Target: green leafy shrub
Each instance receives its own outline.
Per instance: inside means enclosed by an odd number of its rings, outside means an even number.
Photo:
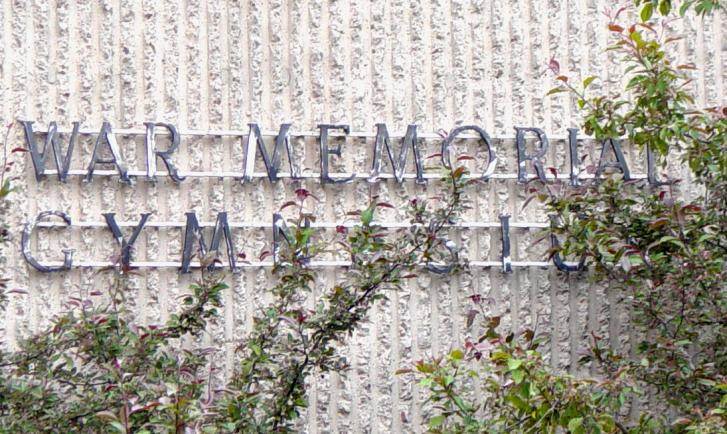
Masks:
[[[184,335],[197,336],[203,331],[209,320],[217,316],[222,290],[226,287],[216,275],[205,273],[199,282],[191,287],[192,293],[182,299],[183,309],[162,326],[140,326],[133,321],[133,315],[125,306],[126,281],[128,273],[117,269],[114,283],[109,289],[109,302],[96,303],[91,299],[69,299],[70,310],[54,319],[51,328],[24,341],[18,351],[0,355],[0,431],[6,432],[180,432],[204,419],[205,399],[210,392],[207,388],[209,349],[197,347],[185,349],[178,340]]]
[[[666,46],[678,39],[665,31],[657,32],[651,23],[639,23],[626,29],[612,22],[609,27],[617,39],[613,50],[622,55],[630,74],[624,98],[586,95],[587,82],[581,91],[562,80],[563,86],[576,93],[585,112],[585,127],[598,140],[625,138],[647,152],[654,152],[657,165],[679,160],[693,171],[695,188],[702,192],[696,200],[685,200],[677,180],[665,180],[656,185],[647,185],[645,181],[625,181],[615,174],[604,179],[593,179],[576,188],[568,189],[543,186],[540,197],[549,212],[556,217],[549,232],[561,241],[552,253],[585,258],[597,280],[606,281],[623,292],[631,302],[634,322],[641,334],[636,361],[624,354],[614,354],[600,348],[594,348],[594,358],[607,372],[626,367],[663,402],[682,415],[699,419],[724,405],[727,365],[726,295],[727,185],[726,112],[719,108],[698,111],[688,91],[690,65],[675,65],[666,54]]]
[[[411,227],[389,232],[374,222],[377,209],[393,206],[374,199],[369,207],[357,213],[360,223],[350,228],[339,227],[335,240],[321,239],[308,224],[314,217],[305,212],[305,202],[315,199],[306,189],[297,190],[297,198],[282,207],[296,207],[299,214],[282,229],[284,240],[273,253],[277,260],[273,271],[277,284],[268,289],[272,302],[261,308],[253,320],[253,332],[248,336],[240,336],[237,351],[239,362],[228,384],[214,385],[210,357],[215,351],[195,343],[183,346],[182,341],[194,341],[217,317],[225,285],[219,274],[209,270],[218,259],[202,257],[202,277],[182,300],[182,309],[163,325],[141,326],[126,305],[128,267],[113,266],[114,284],[105,291],[93,291],[88,298],[70,298],[67,310],[53,319],[51,327],[22,341],[17,351],[0,353],[0,432],[18,433],[35,432],[139,433],[152,432],[295,432],[300,411],[306,406],[306,378],[314,372],[346,369],[338,348],[366,317],[371,306],[404,281],[429,268],[441,272],[457,272],[462,266],[454,248],[443,233],[467,205],[462,190],[470,181],[464,168],[444,169],[443,181],[447,192],[434,200],[413,199],[408,208]],[[344,279],[331,288],[314,288],[321,295],[313,311],[306,308],[306,298],[317,284],[315,269],[309,266],[311,260],[330,249],[334,241],[352,260]]]
[[[723,2],[719,0],[683,0],[679,1],[667,0],[634,0],[634,4],[640,8],[640,16],[643,21],[650,21],[656,12],[664,16],[670,15],[674,6],[679,5],[679,14],[683,16],[690,8],[694,8],[695,12],[700,15],[705,15],[710,14],[723,6]]]
[[[487,317],[480,305],[476,315],[481,317],[485,331],[478,339],[466,342],[463,349],[455,349],[446,356],[427,361],[419,361],[413,370],[403,370],[398,373],[414,372],[421,386],[429,391],[428,401],[434,408],[428,423],[429,431],[435,433],[534,433],[567,431],[573,433],[614,433],[627,431],[620,419],[619,409],[630,395],[637,392],[625,370],[608,379],[598,380],[553,373],[551,368],[537,349],[543,340],[532,329],[525,330],[518,336],[512,333],[505,335],[498,331],[500,317]],[[653,432],[650,421],[640,421],[640,432]]]
[[[502,336],[495,331],[496,317],[485,335],[442,358],[417,364],[416,370],[435,408],[428,422],[432,432],[686,432],[715,433],[727,431],[727,302],[727,268],[724,263],[727,244],[727,150],[725,145],[726,113],[724,108],[697,109],[688,90],[690,64],[676,64],[666,55],[666,46],[680,39],[654,22],[648,22],[656,9],[666,16],[672,9],[671,1],[636,1],[643,22],[623,27],[617,21],[624,8],[614,13],[608,26],[616,40],[612,48],[627,65],[628,81],[622,95],[591,95],[595,77],[586,77],[579,87],[560,74],[558,61],[551,60],[549,66],[560,85],[548,93],[573,92],[584,115],[583,128],[598,141],[625,139],[654,157],[655,165],[663,168],[668,162],[685,164],[693,173],[694,185],[681,187],[677,179],[624,180],[618,171],[582,180],[576,188],[553,181],[531,188],[553,218],[545,238],[556,237],[559,242],[549,253],[583,260],[596,284],[606,283],[622,292],[628,302],[638,340],[635,345],[636,357],[604,347],[600,336],[595,336],[587,356],[581,360],[598,373],[595,378],[575,378],[550,371],[537,351],[538,340],[530,330],[522,336]],[[636,420],[623,417],[623,405],[643,392],[650,403]],[[706,14],[720,7],[719,1],[682,2],[682,14],[693,5],[697,13]],[[684,188],[699,196],[694,200],[684,199]],[[600,170],[591,166],[586,171],[600,175]]]
[[[226,428],[244,432],[285,432],[295,430],[295,420],[305,405],[305,379],[314,371],[340,371],[346,367],[346,360],[335,350],[362,322],[373,303],[385,297],[387,291],[398,290],[403,282],[428,266],[447,264],[448,272],[456,272],[460,265],[443,233],[467,205],[463,195],[465,185],[475,181],[467,180],[464,168],[446,169],[443,179],[448,189],[441,206],[434,206],[435,201],[412,199],[408,209],[411,226],[390,233],[374,221],[376,209],[392,205],[374,200],[370,206],[358,213],[361,224],[350,229],[339,227],[338,232],[345,234],[345,239],[336,245],[349,254],[352,263],[346,274],[345,281],[323,291],[319,301],[312,310],[305,307],[306,296],[312,291],[315,280],[314,269],[305,266],[306,262],[324,249],[331,249],[332,244],[311,243],[312,233],[305,223],[314,218],[304,211],[305,200],[315,200],[306,190],[298,190],[298,201],[284,206],[297,206],[298,218],[290,222],[291,231],[287,238],[290,242],[280,253],[280,265],[275,268],[279,283],[268,290],[274,299],[254,320],[253,332],[242,348],[243,359],[228,388],[228,393],[220,402]]]

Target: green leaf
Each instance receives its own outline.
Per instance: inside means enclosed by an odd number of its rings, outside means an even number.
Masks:
[[[250,344],[250,349],[252,350],[255,355],[260,356],[262,355],[262,351],[261,347],[257,344],[253,343]]]
[[[605,432],[612,432],[616,430],[616,425],[614,420],[612,416],[607,414],[599,416],[598,421],[600,428]]]
[[[116,414],[110,411],[100,411],[95,414],[96,418],[107,421],[118,421],[118,418]]]
[[[421,363],[417,363],[416,367],[417,371],[424,373],[432,373],[436,370],[435,369],[432,364],[423,362]]]
[[[597,77],[593,76],[590,76],[585,79],[584,78],[583,85],[584,89],[588,87]]]
[[[573,433],[577,432],[582,426],[583,422],[583,418],[581,417],[577,417],[569,420],[568,425],[568,430]]]
[[[679,12],[680,16],[684,16],[686,12],[692,4],[694,2],[690,0],[689,1],[685,1],[681,6]]]
[[[562,88],[558,87],[557,87],[549,90],[546,94],[546,96],[548,96],[559,93],[565,92],[566,90]]]
[[[454,360],[462,360],[464,356],[464,354],[461,350],[457,349],[454,349],[450,354],[450,358],[451,358]]]
[[[525,374],[523,370],[518,369],[513,371],[512,370],[511,374],[515,383],[516,384],[520,384],[523,380],[525,376]]]
[[[513,371],[519,368],[523,364],[523,360],[517,359],[509,359],[507,363],[509,371]]]
[[[516,409],[523,413],[527,413],[531,411],[531,406],[518,396],[512,392],[505,396],[505,400],[510,402]]]
[[[370,225],[373,220],[374,213],[374,209],[375,208],[371,207],[364,210],[361,214],[361,220],[362,224],[366,226]]]
[[[653,3],[648,2],[644,5],[641,10],[640,16],[642,21],[645,22],[649,21],[653,14]]]
[[[671,10],[671,2],[668,0],[661,0],[661,1],[659,5],[659,11],[662,16],[664,16],[668,15]]]
[[[432,417],[429,421],[429,426],[430,428],[434,428],[438,427],[442,425],[446,419],[447,418],[443,415],[437,415],[439,416]]]
[[[126,433],[126,429],[124,427],[120,422],[116,421],[114,422],[110,422],[110,425],[114,428],[119,432],[122,433]]]

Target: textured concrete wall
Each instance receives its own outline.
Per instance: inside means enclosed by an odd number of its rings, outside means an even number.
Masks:
[[[422,132],[453,128],[458,122],[479,124],[498,139],[499,173],[514,173],[513,125],[540,127],[556,138],[578,123],[575,106],[567,95],[542,98],[553,82],[542,74],[549,57],[559,58],[564,74],[605,77],[599,85],[616,89],[624,82],[614,56],[603,52],[609,42],[602,12],[611,0],[406,1],[163,0],[61,0],[39,1],[3,0],[0,6],[0,108],[4,125],[16,118],[36,120],[38,128],[55,119],[63,129],[79,119],[84,127],[98,128],[105,119],[117,127],[141,127],[144,120],[168,121],[183,129],[243,128],[252,120],[269,130],[288,120],[299,130],[311,130],[320,122],[349,123],[355,131],[374,131],[375,122],[387,122],[391,131],[402,131],[408,123],[418,123]],[[478,292],[492,299],[492,311],[504,314],[507,327],[519,328],[539,320],[541,329],[553,333],[549,353],[554,366],[574,370],[578,343],[591,331],[604,335],[615,346],[628,345],[627,315],[612,292],[548,269],[525,267],[505,276],[496,268],[477,268],[471,276],[445,280],[425,275],[372,310],[371,319],[349,342],[351,369],[347,376],[320,376],[312,384],[307,422],[309,432],[396,432],[417,430],[420,424],[422,392],[392,372],[420,358],[443,351],[463,339],[467,296]],[[243,185],[232,179],[191,179],[178,186],[165,178],[154,184],[141,179],[130,189],[109,176],[85,185],[77,175],[64,185],[51,177],[37,184],[27,157],[21,155],[16,168],[18,191],[8,212],[15,239],[0,255],[12,286],[28,292],[15,294],[0,321],[5,346],[13,347],[19,338],[44,326],[68,295],[86,294],[104,281],[87,268],[50,275],[32,271],[21,258],[18,247],[21,223],[44,209],[61,209],[76,221],[101,222],[101,212],[115,211],[122,221],[137,221],[139,212],[154,212],[154,221],[182,221],[184,212],[194,209],[202,220],[212,220],[219,210],[228,210],[232,221],[266,221],[300,184],[285,181],[272,186],[265,179]],[[721,15],[704,20],[692,18],[675,23],[689,35],[675,49],[698,63],[693,89],[700,105],[724,104],[725,47]],[[221,376],[232,370],[234,341],[244,336],[270,274],[264,269],[250,269],[231,277],[222,319],[205,339],[218,348]],[[312,179],[301,183],[323,200],[314,209],[323,221],[342,221],[345,211],[360,206],[372,192],[398,205],[424,189],[411,182],[325,186]],[[134,280],[134,307],[141,321],[152,323],[166,319],[191,280],[172,269],[147,269]],[[501,210],[513,213],[512,222],[545,221],[534,206],[521,212],[526,190],[511,180],[497,180],[470,192],[475,207],[464,217],[466,221],[495,222]],[[41,257],[58,259],[60,247],[75,247],[77,259],[105,259],[113,252],[111,234],[104,229],[47,230],[32,244]],[[184,138],[177,163],[186,170],[241,170],[242,163],[240,140],[214,138]],[[180,229],[146,229],[138,242],[136,257],[141,260],[179,260]],[[498,260],[500,250],[498,229],[477,229],[454,234],[472,260]],[[542,248],[531,248],[537,228],[512,229],[514,260],[541,259]],[[236,246],[254,258],[270,239],[269,230],[235,230]],[[335,165],[342,170],[368,168],[371,142],[349,139],[345,146],[352,151],[349,160]],[[118,137],[130,167],[143,170],[143,137]],[[315,140],[296,139],[300,160],[316,171],[318,154]],[[547,164],[567,169],[566,143],[555,140]],[[92,145],[88,138],[79,144],[72,168],[83,168],[89,159]],[[320,274],[322,288],[340,276],[341,270],[329,269]],[[629,150],[635,173],[643,173],[643,159]],[[18,127],[11,135],[12,146],[22,144]],[[401,216],[392,210],[384,217],[396,222]],[[479,153],[474,142],[459,145]],[[593,152],[593,143],[583,142],[583,149]]]

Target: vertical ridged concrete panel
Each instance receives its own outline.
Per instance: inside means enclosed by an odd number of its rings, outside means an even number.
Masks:
[[[279,123],[293,122],[293,130],[315,130],[319,123],[349,123],[354,131],[375,131],[375,123],[386,122],[390,132],[401,132],[412,122],[423,132],[448,131],[461,124],[478,124],[493,136],[499,159],[497,173],[515,173],[517,166],[513,126],[541,126],[552,138],[546,164],[566,173],[568,164],[566,128],[579,125],[576,103],[567,93],[543,97],[554,82],[544,71],[550,57],[560,60],[562,73],[573,77],[599,75],[598,90],[619,90],[625,83],[617,55],[604,51],[611,41],[602,12],[613,3],[607,0],[407,1],[164,0],[40,1],[2,0],[0,4],[0,100],[3,125],[18,119],[35,120],[39,130],[55,119],[64,130],[75,120],[95,130],[106,120],[117,128],[142,128],[145,121],[171,122],[181,129],[246,129],[249,122],[258,122],[263,130],[277,130]],[[344,373],[312,376],[305,425],[307,432],[417,432],[426,416],[425,392],[394,372],[426,357],[444,352],[466,339],[465,318],[471,294],[482,294],[491,313],[503,316],[503,326],[516,330],[535,325],[552,336],[546,356],[555,368],[577,372],[578,349],[591,332],[602,335],[615,348],[628,350],[635,337],[628,326],[629,314],[615,289],[590,285],[584,276],[564,276],[553,268],[517,267],[508,275],[495,268],[474,267],[470,274],[448,279],[424,273],[371,309],[370,318],[342,347],[350,368]],[[379,214],[384,221],[398,222],[405,218],[402,208],[413,195],[440,191],[436,180],[424,188],[411,181],[322,185],[315,179],[269,183],[267,179],[191,178],[178,185],[164,176],[153,182],[140,178],[132,188],[121,185],[116,177],[96,176],[91,184],[74,175],[63,185],[52,176],[36,183],[27,154],[15,154],[15,191],[2,219],[10,223],[13,241],[0,252],[2,271],[17,289],[0,318],[2,345],[12,349],[22,337],[42,329],[68,298],[103,288],[107,279],[88,268],[53,274],[41,274],[26,265],[19,251],[21,225],[42,210],[57,209],[67,212],[76,222],[99,222],[103,212],[115,212],[118,221],[137,222],[141,212],[153,212],[152,221],[184,221],[184,212],[195,211],[202,221],[211,221],[224,209],[235,222],[272,222],[272,214],[302,186],[321,199],[312,207],[319,221],[340,222],[375,195],[396,206]],[[218,348],[214,361],[219,382],[234,370],[236,344],[250,331],[252,315],[269,300],[263,289],[272,282],[268,269],[247,268],[229,277],[222,316],[200,343]],[[673,24],[688,36],[673,46],[672,55],[696,62],[692,89],[700,106],[723,105],[725,72],[724,14],[706,18],[689,17]],[[181,275],[173,268],[148,268],[133,278],[129,302],[140,323],[163,322],[176,310],[194,275]],[[496,179],[467,191],[472,203],[463,220],[496,223],[501,213],[511,213],[511,222],[542,222],[547,219],[536,205],[522,209],[529,193],[513,180]],[[39,258],[58,260],[61,248],[74,248],[76,260],[105,260],[114,254],[114,240],[105,228],[45,229],[31,244]],[[175,162],[185,171],[242,171],[243,159],[241,138],[184,136]],[[180,260],[182,228],[146,228],[138,240],[134,254],[139,261]],[[499,228],[452,230],[451,236],[471,260],[499,261],[501,246]],[[332,172],[369,171],[372,139],[333,140],[347,150],[345,158],[331,158]],[[512,260],[543,260],[547,246],[533,244],[540,236],[537,228],[511,228]],[[234,244],[252,260],[270,246],[270,229],[234,229]],[[144,136],[117,135],[126,163],[134,169],[145,169]],[[308,172],[318,172],[318,148],[315,138],[294,137],[295,160]],[[309,306],[346,271],[330,267],[320,272]],[[71,168],[84,169],[91,156],[93,138],[85,135],[78,143]],[[456,142],[454,149],[484,160],[486,154],[475,141]],[[625,149],[634,173],[644,173],[644,158],[637,150]],[[582,136],[580,151],[593,156],[598,146]],[[9,147],[23,145],[19,125],[11,131]],[[438,141],[427,140],[422,155],[438,152]]]

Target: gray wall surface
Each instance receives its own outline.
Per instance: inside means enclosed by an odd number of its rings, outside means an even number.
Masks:
[[[377,122],[386,122],[390,131],[403,131],[410,122],[429,133],[463,124],[481,125],[496,139],[500,174],[516,173],[514,126],[540,126],[552,137],[546,165],[568,172],[566,129],[580,124],[574,99],[565,94],[543,97],[555,82],[545,71],[549,58],[559,59],[562,73],[576,78],[597,75],[596,90],[621,90],[623,64],[605,50],[610,40],[603,11],[613,3],[607,0],[407,1],[161,0],[61,0],[39,1],[3,0],[0,4],[0,108],[4,125],[17,119],[34,120],[39,130],[56,120],[63,130],[78,120],[84,128],[98,129],[105,120],[117,128],[142,128],[145,121],[169,121],[182,130],[247,129],[247,122],[258,122],[263,130],[276,130],[281,122],[292,122],[294,131],[314,131],[318,123],[348,123],[354,131],[374,132]],[[590,285],[584,276],[566,276],[549,267],[518,267],[507,276],[495,267],[472,267],[472,274],[448,279],[425,274],[372,309],[370,321],[348,341],[350,369],[346,375],[315,376],[311,386],[307,425],[308,432],[407,432],[421,430],[423,392],[394,371],[463,343],[469,295],[480,293],[489,299],[492,312],[504,315],[504,326],[517,330],[535,324],[553,337],[546,351],[554,366],[576,372],[579,346],[591,331],[600,334],[619,349],[629,345],[628,316],[614,291]],[[424,188],[411,181],[370,184],[362,180],[343,186],[322,186],[318,180],[269,182],[262,178],[246,184],[230,178],[191,178],[179,185],[164,177],[154,184],[141,177],[132,188],[120,185],[117,177],[99,176],[90,184],[75,175],[64,185],[52,176],[36,183],[28,155],[14,153],[17,190],[7,211],[14,239],[0,251],[0,264],[16,292],[0,320],[2,343],[12,349],[23,336],[43,328],[68,297],[102,289],[106,278],[85,267],[48,275],[28,268],[18,249],[22,224],[42,210],[57,209],[68,213],[76,222],[102,222],[101,212],[116,212],[118,221],[137,222],[139,212],[153,212],[152,222],[183,222],[185,212],[194,210],[202,221],[212,221],[220,210],[228,210],[232,222],[271,223],[273,213],[302,185],[322,200],[313,206],[321,222],[341,222],[376,193],[397,207],[382,214],[384,221],[401,222],[401,208],[412,195],[437,192],[436,180]],[[690,17],[672,24],[688,36],[674,46],[674,55],[697,63],[692,88],[699,106],[725,105],[725,66],[724,13],[706,19]],[[266,300],[262,290],[270,280],[269,269],[248,268],[230,278],[222,318],[203,339],[220,350],[216,359],[221,379],[234,368],[234,347],[251,327],[251,315]],[[174,311],[194,275],[180,275],[175,268],[147,268],[133,279],[132,300],[140,322],[162,322]],[[546,222],[545,214],[534,205],[522,209],[528,190],[513,179],[495,179],[467,192],[474,206],[462,219],[468,222],[497,222],[499,213],[509,212],[513,223]],[[74,248],[76,260],[108,260],[115,242],[106,228],[45,229],[31,245],[40,259],[59,260],[61,248]],[[189,136],[184,138],[176,162],[187,171],[242,171],[241,139]],[[181,246],[181,229],[146,228],[133,255],[140,261],[179,261]],[[499,228],[453,230],[452,235],[471,260],[499,261]],[[512,228],[513,261],[540,261],[547,245],[531,246],[539,236],[537,227]],[[334,163],[336,171],[369,170],[372,139],[345,140],[348,157]],[[254,260],[272,239],[267,228],[234,229],[236,246]],[[117,136],[129,167],[144,170],[143,136]],[[313,172],[318,171],[318,146],[312,137],[294,139],[298,160]],[[78,142],[72,168],[83,169],[91,158],[92,136]],[[321,291],[342,275],[342,269],[327,268],[319,274]],[[633,173],[644,174],[644,160],[638,151],[626,149]],[[484,160],[483,148],[471,139],[456,146]],[[19,125],[11,131],[9,147],[23,146]],[[597,145],[585,139],[580,144],[583,153],[595,154]],[[438,141],[428,139],[426,155],[437,151]]]

